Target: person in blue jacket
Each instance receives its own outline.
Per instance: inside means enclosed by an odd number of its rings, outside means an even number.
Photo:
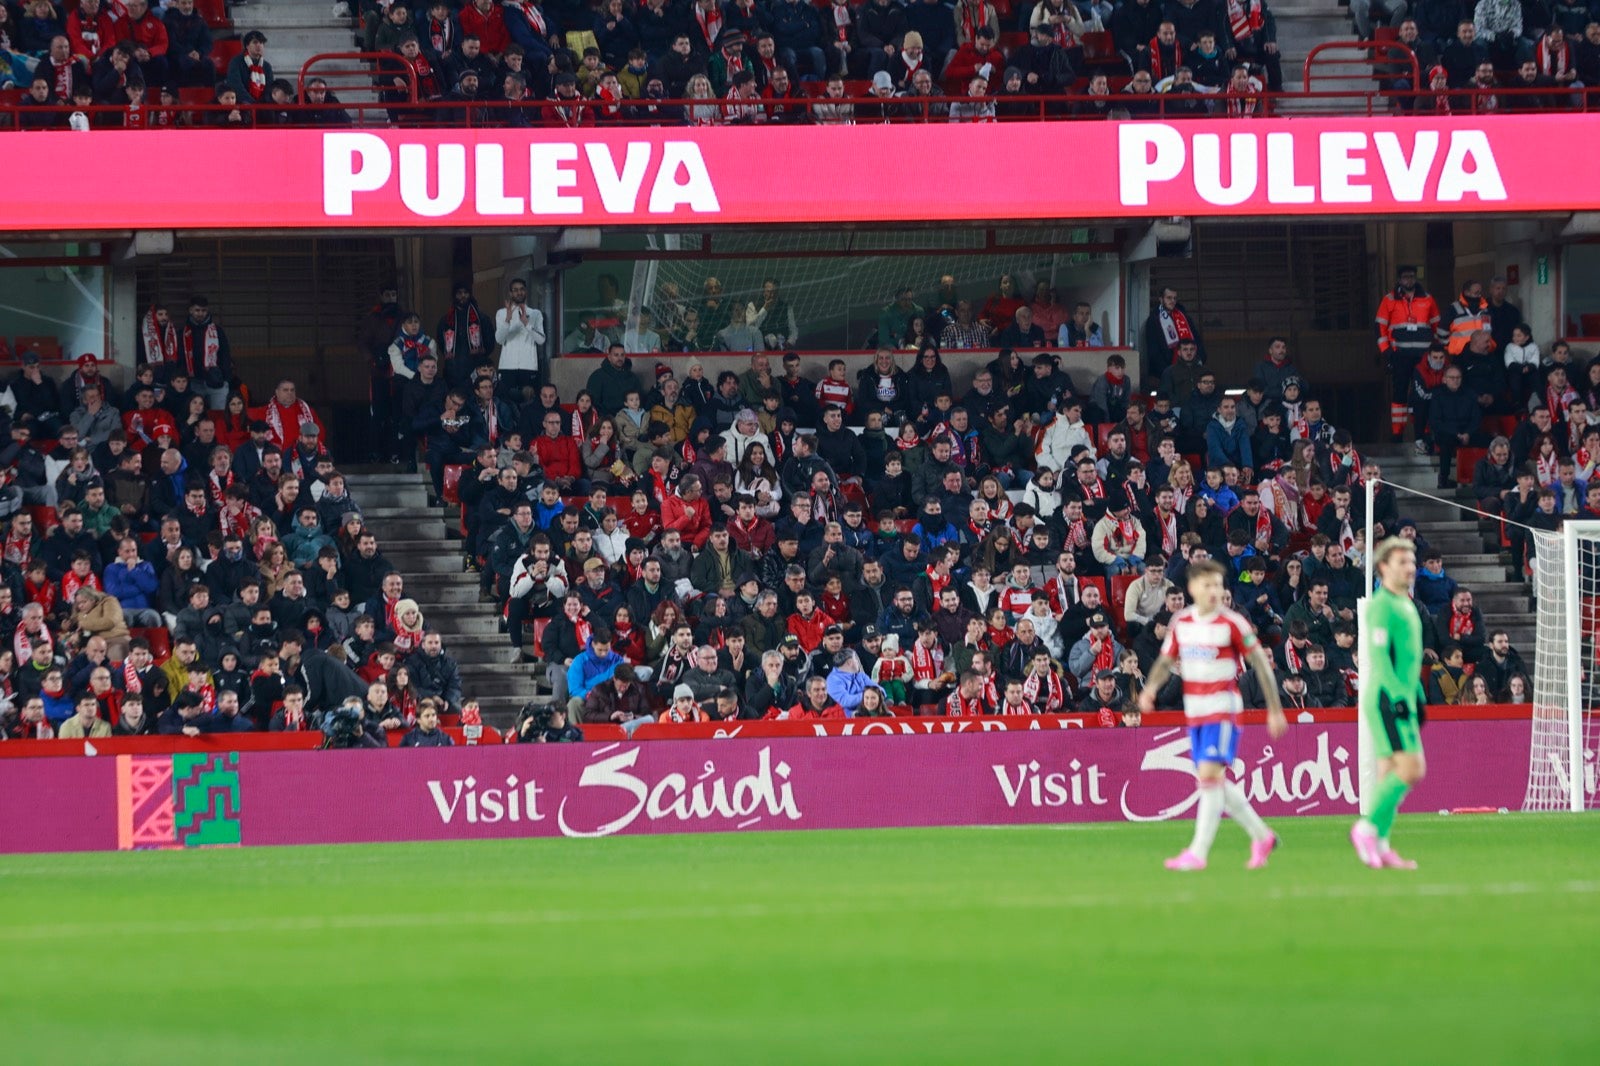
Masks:
[[[610,679],[617,669],[626,660],[612,649],[612,635],[608,629],[597,627],[592,632],[588,644],[573,660],[567,671],[567,714],[574,718],[581,714],[585,698],[594,686]]]

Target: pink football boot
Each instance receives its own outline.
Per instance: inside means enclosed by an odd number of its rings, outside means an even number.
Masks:
[[[1378,844],[1378,838],[1375,831],[1363,822],[1358,822],[1350,831],[1350,839],[1360,861],[1371,869],[1381,869],[1384,864]]]
[[[1246,869],[1258,869],[1264,867],[1268,864],[1268,857],[1279,846],[1279,838],[1275,833],[1264,840],[1255,840],[1251,841],[1250,857],[1246,865]]]
[[[1186,849],[1178,855],[1165,861],[1164,865],[1168,870],[1183,871],[1198,871],[1206,868],[1206,860],[1199,857],[1190,850]]]

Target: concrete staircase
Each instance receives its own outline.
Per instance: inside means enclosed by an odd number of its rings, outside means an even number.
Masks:
[[[1530,663],[1535,640],[1535,619],[1529,585],[1510,572],[1509,560],[1500,553],[1498,526],[1449,505],[1396,491],[1399,515],[1416,520],[1421,537],[1445,555],[1445,572],[1471,592],[1489,630],[1504,628],[1515,646]],[[1379,461],[1384,480],[1476,507],[1469,489],[1437,490],[1437,458],[1417,455],[1409,445],[1380,444],[1357,449],[1363,457]]]
[[[272,65],[275,76],[284,79],[297,88],[299,74],[306,60],[318,53],[356,51],[349,19],[336,19],[333,14],[334,0],[272,0],[266,3],[251,3],[233,8],[231,14],[237,35],[241,37],[251,30],[259,30],[268,37],[266,58]]]
[[[516,653],[499,629],[493,605],[479,599],[479,575],[464,570],[461,542],[446,535],[458,525],[455,507],[428,506],[430,488],[427,473],[407,474],[392,466],[347,468],[350,490],[378,539],[380,550],[405,577],[405,595],[418,600],[428,627],[442,633],[446,650],[460,665],[464,695],[480,700],[486,725],[510,726],[518,709],[534,693],[533,668],[516,662]]]
[[[1298,92],[1305,88],[1303,72],[1305,58],[1313,47],[1326,41],[1354,39],[1355,33],[1346,8],[1330,0],[1298,0],[1288,4],[1270,4],[1276,23],[1286,91]],[[1346,91],[1371,87],[1371,81],[1359,82],[1332,75],[1371,75],[1372,65],[1368,62],[1357,61],[1336,63],[1327,60],[1319,60],[1317,74],[1310,87],[1314,91]],[[1309,114],[1350,111],[1350,102],[1333,99],[1296,101],[1282,105],[1281,112],[1287,114]]]

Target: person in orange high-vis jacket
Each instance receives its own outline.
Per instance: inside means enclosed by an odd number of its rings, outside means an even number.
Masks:
[[[1436,301],[1418,284],[1416,267],[1408,265],[1398,267],[1396,287],[1384,296],[1377,310],[1376,323],[1379,350],[1386,358],[1391,375],[1391,432],[1395,441],[1402,439],[1409,411],[1407,400],[1413,371],[1433,342],[1440,323],[1440,312]]]
[[[1466,349],[1474,333],[1480,330],[1493,330],[1488,304],[1483,294],[1482,282],[1470,281],[1464,285],[1460,296],[1450,306],[1448,327],[1439,338],[1445,342],[1448,354],[1456,358]]]

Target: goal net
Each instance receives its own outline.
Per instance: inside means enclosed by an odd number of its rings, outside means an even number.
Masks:
[[[1600,521],[1568,521],[1559,532],[1531,532],[1536,606],[1535,672],[1532,699],[1532,740],[1530,769],[1524,808],[1532,811],[1583,810],[1597,806],[1597,761],[1600,757],[1600,715],[1593,711],[1600,699],[1600,642]]]

